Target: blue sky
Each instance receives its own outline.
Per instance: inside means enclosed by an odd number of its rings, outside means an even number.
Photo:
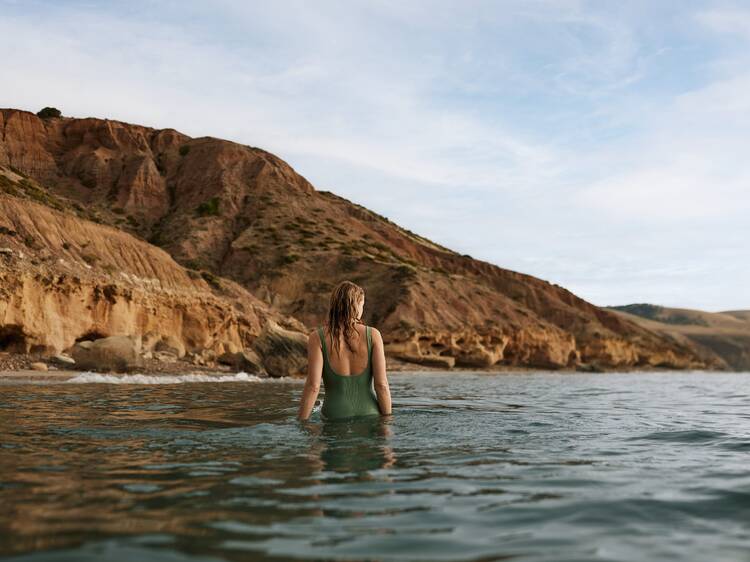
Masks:
[[[180,130],[192,136],[215,136],[265,148],[282,157],[319,189],[333,191],[459,252],[562,285],[597,306],[644,302],[713,311],[750,308],[750,163],[746,147],[750,136],[750,4],[745,2],[643,1],[378,1],[46,2],[0,0],[0,50],[3,54],[0,106],[36,110],[51,104],[70,116],[94,116]]]

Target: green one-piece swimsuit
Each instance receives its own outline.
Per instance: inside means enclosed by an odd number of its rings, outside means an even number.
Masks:
[[[373,389],[371,328],[366,326],[368,358],[367,366],[361,373],[353,375],[340,375],[333,370],[329,361],[323,328],[319,326],[318,331],[322,346],[324,360],[323,375],[325,394],[321,412],[323,418],[328,420],[380,414],[377,399]]]

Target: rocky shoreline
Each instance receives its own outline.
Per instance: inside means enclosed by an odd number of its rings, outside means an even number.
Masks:
[[[168,362],[145,358],[138,367],[133,367],[124,371],[114,371],[104,368],[77,369],[63,366],[53,360],[28,354],[0,352],[0,379],[46,379],[71,378],[84,372],[95,372],[118,375],[137,374],[152,376],[170,376],[195,374],[219,376],[246,372],[233,366],[220,364],[208,365],[199,365],[183,360],[176,360]],[[459,376],[464,373],[506,374],[554,373],[558,374],[593,373],[653,372],[667,373],[671,372],[678,373],[684,370],[661,367],[637,367],[600,369],[593,366],[561,369],[548,369],[508,365],[498,365],[482,368],[456,367],[448,369],[435,366],[421,365],[387,358],[387,373],[408,373],[415,374],[435,372],[450,372]],[[287,377],[269,377],[265,372],[254,375],[263,378],[305,379],[303,375],[298,373]]]

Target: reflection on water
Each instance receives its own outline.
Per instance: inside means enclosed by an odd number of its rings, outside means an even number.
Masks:
[[[368,416],[354,419],[301,424],[305,432],[312,437],[309,449],[309,455],[316,463],[315,468],[321,471],[342,472],[360,474],[366,478],[369,471],[381,468],[385,469],[395,465],[395,455],[388,443],[387,438],[393,434],[389,424],[393,417]]]
[[[318,411],[306,423],[295,420],[301,382],[242,382],[170,384],[5,384],[0,387],[0,558],[10,560],[287,560],[291,559],[388,560],[744,560],[750,541],[750,415],[749,374],[658,373],[654,374],[392,374],[393,416],[322,422]]]

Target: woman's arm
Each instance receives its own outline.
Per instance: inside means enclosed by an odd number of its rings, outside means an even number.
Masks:
[[[391,397],[386,372],[386,366],[383,341],[380,332],[376,329],[372,327],[372,365],[375,391],[381,415],[391,415],[392,411]]]
[[[307,377],[300,402],[298,414],[298,419],[301,421],[307,420],[311,413],[320,390],[320,385],[322,376],[323,362],[322,350],[320,346],[320,340],[315,330],[308,335],[307,351],[308,359],[308,368]]]

